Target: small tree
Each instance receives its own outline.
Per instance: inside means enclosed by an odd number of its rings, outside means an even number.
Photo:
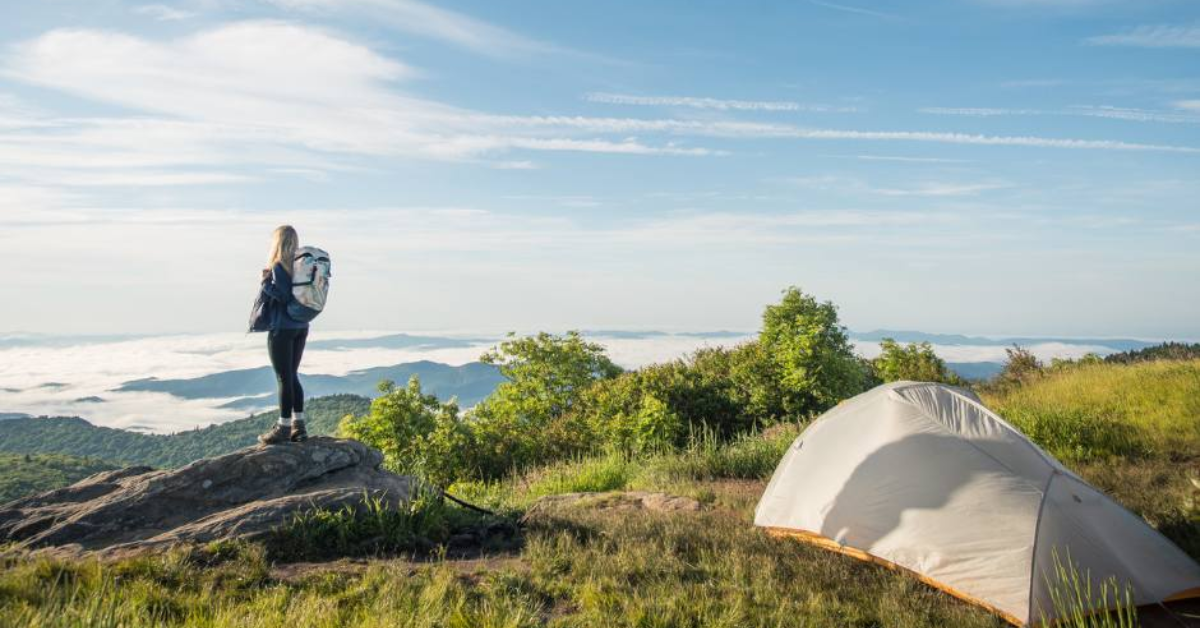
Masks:
[[[475,449],[472,429],[462,421],[456,401],[441,403],[434,395],[423,394],[418,376],[412,376],[406,387],[397,388],[392,381],[381,382],[379,389],[384,394],[372,401],[370,412],[363,416],[346,416],[339,425],[339,434],[353,438],[378,449],[384,454],[386,466],[397,472],[418,475],[435,484],[444,485],[456,479],[473,476]]]
[[[601,345],[585,341],[577,331],[559,337],[544,332],[535,336],[518,338],[511,334],[507,340],[481,357],[482,362],[496,365],[508,381],[501,383],[491,395],[477,406],[472,413],[473,425],[485,458],[482,462],[486,475],[495,476],[512,469],[563,457],[590,447],[595,441],[588,425],[575,410],[585,392],[598,381],[615,378],[622,370],[608,359]]]
[[[1015,343],[1011,348],[1006,348],[1007,360],[1002,370],[997,377],[1001,384],[1012,385],[1018,385],[1043,374],[1043,365],[1033,353]]]
[[[902,345],[891,338],[885,338],[880,342],[881,354],[870,362],[877,377],[883,382],[890,382],[903,380],[929,382],[938,382],[961,386],[962,381],[958,376],[947,368],[945,363],[934,351],[930,343],[925,342]]]
[[[759,344],[773,365],[775,378],[781,384],[783,409],[789,416],[804,417],[824,411],[840,401],[864,390],[869,380],[863,364],[855,355],[845,329],[839,322],[836,306],[829,302],[820,303],[794,286],[785,290],[780,304],[768,306],[763,315],[763,327],[759,336]]]

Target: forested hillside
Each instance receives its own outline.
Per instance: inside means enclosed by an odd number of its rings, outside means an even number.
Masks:
[[[93,458],[117,464],[141,464],[164,468],[180,466],[197,459],[221,454],[254,444],[257,435],[267,429],[277,416],[276,412],[266,412],[246,418],[204,428],[167,435],[148,434],[92,425],[81,418],[29,418],[0,421],[0,452],[60,454]],[[339,420],[346,415],[366,412],[370,402],[367,398],[352,395],[335,395],[310,400],[307,404],[308,430],[314,434],[327,434],[335,431]]]
[[[0,505],[23,496],[48,490],[71,484],[96,473],[116,468],[113,464],[102,460],[54,454],[0,454]]]

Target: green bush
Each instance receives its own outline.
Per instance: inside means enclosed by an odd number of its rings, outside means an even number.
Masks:
[[[926,382],[937,382],[955,385],[962,385],[962,380],[946,367],[945,362],[934,352],[931,344],[927,342],[902,345],[890,338],[883,338],[880,344],[881,354],[870,362],[876,377],[883,383],[904,380]]]
[[[763,315],[763,326],[759,336],[761,349],[774,368],[774,378],[779,384],[783,414],[790,418],[811,417],[868,388],[872,382],[868,369],[854,353],[845,329],[839,321],[836,307],[830,302],[820,303],[794,286],[785,291],[781,303],[767,307]]]
[[[475,464],[472,454],[475,449],[473,431],[460,414],[456,402],[442,403],[434,396],[423,393],[418,377],[413,376],[405,388],[398,388],[389,380],[380,384],[381,396],[372,401],[369,412],[365,415],[344,417],[339,427],[340,434],[360,441],[378,449],[384,454],[387,466],[397,473],[417,475],[436,485],[443,485],[464,474]]]

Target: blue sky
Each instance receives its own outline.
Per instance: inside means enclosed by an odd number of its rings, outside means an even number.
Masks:
[[[407,0],[200,0],[159,4],[101,0],[14,3],[0,27],[0,245],[10,263],[0,331],[125,334],[240,330],[272,227],[286,221],[335,256],[334,304],[319,322],[332,329],[754,328],[763,306],[792,284],[838,303],[848,325],[984,334],[1200,337],[1200,5],[1186,0],[947,0],[935,2],[418,2]]]

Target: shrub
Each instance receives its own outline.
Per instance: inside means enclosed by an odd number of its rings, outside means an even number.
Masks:
[[[753,429],[766,418],[751,415],[749,388],[740,387],[736,371],[751,353],[745,346],[732,349],[704,349],[686,358],[625,373],[616,378],[599,381],[584,394],[578,411],[583,422],[594,435],[599,448],[632,452],[664,447],[682,446],[689,431],[710,430],[725,438]]]
[[[435,396],[423,394],[418,377],[413,376],[405,388],[397,388],[392,381],[380,383],[381,396],[372,401],[368,415],[344,417],[338,431],[344,436],[356,439],[380,450],[384,455],[388,467],[398,473],[417,475],[436,485],[444,485],[476,466],[474,433],[460,415],[456,402],[441,403]]]
[[[774,368],[773,378],[779,383],[783,413],[788,417],[799,418],[815,415],[866,389],[870,383],[869,373],[854,353],[845,329],[839,322],[837,308],[830,302],[821,303],[795,287],[785,290],[781,303],[767,307],[763,315],[763,326],[759,336],[761,348]]]
[[[1015,343],[1012,348],[1006,348],[1007,360],[1002,370],[996,377],[997,383],[1003,386],[1021,385],[1043,374],[1043,365],[1033,353]]]
[[[880,344],[881,354],[871,361],[871,366],[877,378],[884,383],[903,380],[927,382],[939,382],[954,385],[962,385],[962,380],[947,368],[945,362],[934,352],[931,344],[926,342],[901,345],[891,338],[883,338]]]
[[[598,381],[614,378],[622,371],[606,357],[602,346],[584,341],[576,331],[562,336],[542,333],[532,337],[509,339],[482,357],[482,361],[497,365],[507,380],[473,410],[471,420],[479,447],[478,474],[485,479],[497,477],[515,468],[519,469],[577,454],[595,445],[593,434],[576,410],[585,391]]]

